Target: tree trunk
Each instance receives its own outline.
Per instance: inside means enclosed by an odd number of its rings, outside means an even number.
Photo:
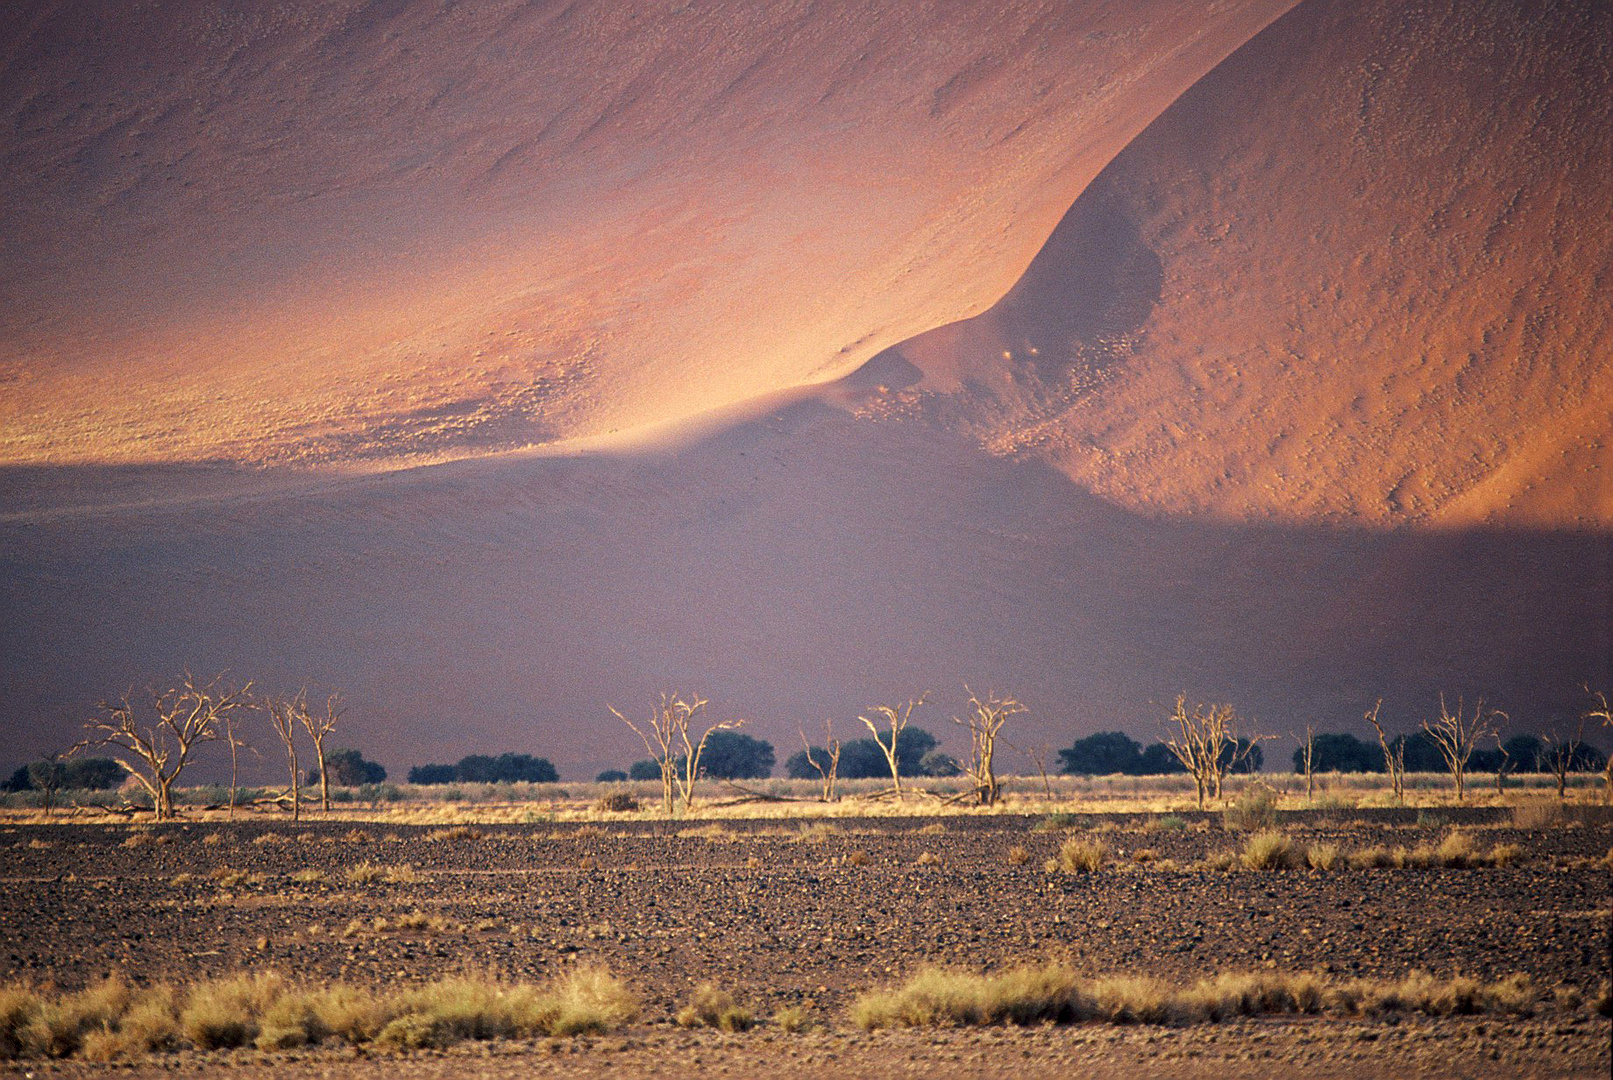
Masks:
[[[321,747],[318,751],[321,797],[321,807],[322,813],[329,814],[329,783],[325,757]]]

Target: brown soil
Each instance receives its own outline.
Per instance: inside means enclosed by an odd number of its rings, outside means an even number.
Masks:
[[[1033,831],[1035,818],[855,819],[820,841],[797,839],[798,825],[724,821],[713,838],[676,835],[690,823],[485,827],[475,839],[429,840],[429,829],[366,826],[367,840],[349,836],[350,825],[181,825],[142,831],[96,826],[25,827],[0,831],[5,886],[0,899],[0,976],[79,985],[118,967],[139,983],[273,966],[310,980],[417,981],[475,968],[536,980],[579,960],[600,961],[628,981],[645,1003],[640,1026],[623,1038],[470,1053],[384,1065],[396,1075],[515,1074],[537,1053],[573,1072],[658,1072],[670,1061],[720,1063],[740,1073],[805,1071],[838,1059],[836,1071],[895,1076],[925,1068],[977,1075],[1054,1073],[1075,1063],[1109,1072],[1208,1074],[1230,1060],[1270,1058],[1292,1072],[1367,1074],[1395,1060],[1397,1071],[1458,1075],[1482,1058],[1507,1073],[1565,1075],[1606,1070],[1608,1024],[1585,1011],[1548,1009],[1536,1019],[1254,1021],[1199,1029],[1079,1029],[862,1035],[843,1030],[843,1008],[854,995],[933,962],[976,969],[1058,957],[1089,973],[1146,973],[1186,979],[1260,967],[1394,978],[1415,969],[1492,978],[1525,971],[1551,988],[1564,983],[1592,992],[1609,974],[1609,873],[1587,861],[1613,845],[1613,818],[1530,832],[1487,822],[1478,810],[1465,816],[1479,847],[1516,841],[1529,855],[1512,868],[1261,873],[1139,869],[1128,860],[1143,847],[1184,864],[1243,842],[1208,815],[1172,832],[1126,818],[1087,821],[1128,864],[1093,875],[1061,875],[1040,868],[1067,833]],[[669,1026],[676,1004],[704,979],[724,985],[762,1016],[798,1004],[837,1029],[808,1036],[687,1034]],[[1416,827],[1412,812],[1288,821],[1294,835],[1355,845],[1436,843],[1442,830]],[[417,882],[352,884],[345,870],[362,862],[416,868]],[[447,929],[376,932],[374,922],[418,912],[446,920]],[[308,1056],[296,1074],[352,1073],[351,1056]],[[288,1075],[290,1059],[240,1055],[231,1063]],[[328,883],[298,884],[292,873],[323,869]],[[212,875],[234,871],[260,876],[227,887]],[[1017,844],[1031,855],[1021,866],[1007,858]]]

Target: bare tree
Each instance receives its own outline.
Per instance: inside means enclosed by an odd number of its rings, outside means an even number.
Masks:
[[[250,683],[237,689],[226,685],[222,674],[202,684],[187,672],[177,686],[159,690],[153,688],[146,691],[148,721],[132,701],[133,690],[115,702],[100,702],[100,715],[85,724],[90,736],[74,747],[70,754],[92,746],[109,748],[112,758],[142,785],[151,797],[157,820],[170,820],[174,815],[172,792],[175,781],[189,763],[197,745],[217,739],[221,725],[229,715],[251,707]]]
[[[889,706],[874,706],[870,711],[876,712],[881,720],[877,724],[874,719],[861,715],[857,718],[867,726],[874,736],[874,740],[885,756],[893,778],[893,789],[898,798],[905,798],[901,783],[899,768],[898,747],[900,734],[909,725],[913,711],[926,702],[928,694],[924,693],[916,698],[910,698],[905,705]],[[883,740],[879,724],[889,725],[890,735],[888,744]]]
[[[1315,751],[1314,736],[1314,729],[1312,725],[1307,725],[1304,740],[1300,746],[1300,755],[1306,786],[1307,801],[1314,797],[1314,755]]]
[[[1500,757],[1495,774],[1497,796],[1503,795],[1505,779],[1512,772],[1514,767],[1510,753],[1507,749],[1500,731],[1498,729],[1493,735]]]
[[[301,724],[301,714],[306,713],[306,690],[300,690],[291,698],[268,698],[263,701],[263,708],[267,713],[272,727],[286,751],[290,777],[290,795],[293,820],[300,821],[301,798],[300,793],[301,775],[299,770],[296,740],[296,733]]]
[[[1398,803],[1404,802],[1405,749],[1404,739],[1389,740],[1379,718],[1382,701],[1380,698],[1374,705],[1371,710],[1364,714],[1364,718],[1375,730],[1385,761],[1385,768],[1390,780],[1393,795]]]
[[[1044,798],[1050,802],[1052,798],[1050,779],[1046,767],[1046,760],[1052,749],[1048,744],[1043,743],[1032,746],[1021,746],[1004,739],[1005,743],[1012,749],[1029,757],[1039,774],[1044,788]]]
[[[1477,700],[1471,715],[1465,712],[1463,701],[1459,698],[1457,710],[1453,713],[1448,709],[1443,693],[1440,697],[1440,716],[1435,720],[1422,722],[1421,727],[1435,743],[1452,777],[1459,802],[1464,796],[1467,764],[1479,741],[1496,735],[1495,719],[1506,715],[1496,710],[1486,710],[1482,697]]]
[[[995,775],[994,764],[995,745],[1002,727],[1011,717],[1028,711],[1024,705],[1012,697],[1001,697],[989,692],[983,700],[964,685],[974,712],[964,719],[952,717],[952,722],[968,730],[972,739],[967,771],[974,784],[977,800],[980,805],[994,805],[1000,794],[1000,785]]]
[[[841,747],[840,741],[832,735],[832,719],[826,719],[826,741],[824,749],[825,761],[820,763],[814,755],[814,749],[798,725],[798,731],[805,747],[806,760],[820,775],[823,786],[821,801],[828,802],[834,801]]]
[[[1567,736],[1554,729],[1542,735],[1542,748],[1538,756],[1539,761],[1554,778],[1560,800],[1566,799],[1567,775],[1580,767],[1585,723],[1589,715],[1582,715],[1572,736]]]
[[[1231,706],[1195,704],[1190,711],[1186,705],[1186,695],[1178,697],[1173,713],[1166,720],[1167,736],[1165,744],[1193,777],[1196,783],[1198,807],[1203,809],[1207,792],[1220,800],[1225,775],[1246,759],[1258,744],[1271,737],[1255,734],[1246,740],[1240,737],[1237,718]]]
[[[237,806],[239,785],[238,780],[238,755],[240,750],[244,749],[252,753],[254,757],[258,756],[256,749],[242,738],[237,727],[236,713],[233,711],[224,715],[223,722],[224,735],[229,747],[231,771],[228,807],[228,820],[234,821]]]
[[[1584,688],[1586,693],[1594,699],[1595,704],[1583,714],[1583,719],[1600,721],[1603,726],[1613,727],[1613,709],[1606,694],[1600,691],[1592,691],[1587,684]],[[1613,753],[1610,753],[1606,761],[1604,777],[1604,800],[1613,805]]]
[[[717,731],[736,729],[744,725],[744,720],[721,721],[707,725],[697,739],[691,738],[691,724],[709,702],[695,694],[691,702],[676,694],[663,693],[652,710],[650,720],[642,726],[607,704],[609,711],[639,735],[648,752],[660,768],[664,809],[669,815],[673,813],[676,800],[681,800],[685,814],[691,809],[695,783],[700,774],[700,760],[710,735]]]
[[[326,756],[323,747],[324,740],[333,730],[345,710],[340,707],[340,694],[332,694],[327,699],[323,714],[316,715],[306,708],[297,710],[296,718],[308,733],[314,745],[318,765],[321,794],[321,812],[329,813],[329,781]]]
[[[42,793],[44,814],[48,817],[52,814],[55,794],[66,782],[66,767],[61,760],[65,755],[59,751],[52,751],[42,755],[41,760],[28,764],[26,771],[30,786]]]

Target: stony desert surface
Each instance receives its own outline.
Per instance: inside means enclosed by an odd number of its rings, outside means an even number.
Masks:
[[[405,1075],[512,1074],[538,1060],[566,1075],[624,1071],[662,1074],[709,1058],[737,1075],[842,1067],[890,1077],[941,1067],[979,1075],[1051,1075],[1073,1066],[1110,1076],[1144,1066],[1167,1075],[1209,1075],[1229,1061],[1317,1075],[1381,1075],[1389,1065],[1453,1076],[1483,1060],[1496,1075],[1591,1075],[1607,1066],[1608,1020],[1583,1009],[1540,1008],[1534,1016],[1249,1018],[1217,1025],[858,1032],[845,1019],[852,998],[934,964],[981,972],[1057,958],[1088,974],[1155,975],[1188,982],[1227,971],[1313,971],[1339,978],[1399,978],[1414,970],[1495,980],[1516,974],[1593,994],[1608,977],[1613,821],[1593,807],[1564,822],[1520,829],[1506,810],[1360,811],[1287,813],[1282,827],[1304,842],[1419,847],[1462,829],[1480,850],[1517,843],[1524,855],[1509,867],[1283,870],[1207,869],[1202,860],[1248,841],[1213,815],[1073,815],[1049,830],[1039,817],[848,818],[832,822],[733,820],[441,827],[343,823],[20,826],[0,832],[5,880],[0,916],[9,931],[0,959],[5,978],[83,984],[118,968],[135,981],[177,981],[270,967],[309,981],[418,982],[471,969],[536,981],[582,961],[606,965],[640,997],[641,1018],[627,1033],[526,1047],[508,1045],[373,1066]],[[690,1033],[671,1024],[679,1005],[704,981],[721,985],[762,1018],[799,1005],[821,1026],[814,1032]],[[204,1067],[315,1076],[353,1064],[307,1050],[290,1058],[236,1053]],[[1096,873],[1051,872],[1042,865],[1071,836],[1102,840],[1114,857]],[[353,880],[362,865],[403,872],[403,880]],[[191,1055],[164,1062],[202,1070]]]

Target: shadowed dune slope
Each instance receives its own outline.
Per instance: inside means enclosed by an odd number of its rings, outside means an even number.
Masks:
[[[1200,81],[1129,146],[1081,196],[1022,280],[987,314],[902,345],[901,354],[927,372],[926,388],[963,392],[940,404],[998,451],[1033,453],[1054,462],[1083,488],[1145,513],[1368,524],[1510,522],[1578,527],[1613,525],[1613,60],[1613,6],[1594,2],[1530,3],[1443,0],[1417,5],[1306,0]]]
[[[642,710],[653,690],[677,685],[709,695],[720,715],[753,717],[752,731],[789,753],[797,723],[820,730],[825,715],[844,733],[860,708],[928,688],[940,695],[922,723],[945,738],[962,680],[1017,692],[1035,711],[1024,738],[1059,745],[1098,728],[1158,733],[1159,709],[1179,690],[1233,702],[1277,733],[1315,724],[1364,734],[1359,713],[1380,693],[1395,724],[1409,726],[1435,706],[1437,691],[1485,693],[1525,730],[1578,710],[1581,680],[1608,682],[1607,535],[1525,530],[1417,531],[1153,520],[1084,494],[1047,464],[991,456],[971,440],[917,421],[873,423],[813,397],[664,455],[502,456],[342,482],[324,489],[0,523],[3,682],[0,761],[61,738],[96,695],[171,672],[178,664],[347,690],[353,706],[343,737],[392,766],[518,747],[551,756],[572,779],[643,753],[603,705]]]
[[[1076,193],[1189,84],[1292,4],[1292,0],[1238,0],[1206,7],[1186,0],[1015,0],[1003,4],[807,2],[663,3],[403,0],[228,4],[99,5],[35,1],[9,5],[0,82],[0,462],[371,461],[482,452],[684,417],[796,384],[833,378],[908,335],[982,311],[1012,285]]]

